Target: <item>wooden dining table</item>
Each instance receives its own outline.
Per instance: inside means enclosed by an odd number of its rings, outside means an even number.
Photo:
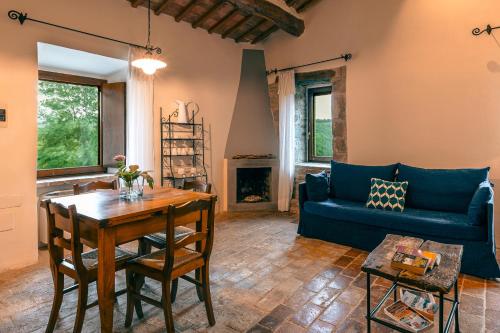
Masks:
[[[97,283],[98,301],[100,313],[101,332],[113,332],[113,310],[115,298],[115,246],[135,240],[152,233],[166,231],[166,210],[169,205],[179,205],[193,200],[210,198],[209,194],[170,188],[162,188],[145,192],[142,198],[132,201],[121,199],[117,191],[102,191],[53,199],[52,202],[58,203],[67,208],[71,205],[75,205],[80,223],[80,234],[82,243],[93,248],[98,248],[98,274]]]

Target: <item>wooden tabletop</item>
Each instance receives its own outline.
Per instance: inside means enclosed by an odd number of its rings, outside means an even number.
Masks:
[[[392,281],[396,281],[431,292],[437,292],[448,293],[451,289],[458,278],[461,266],[461,261],[463,250],[463,245],[446,244],[430,241],[423,241],[422,239],[397,235],[388,234],[382,243],[370,253],[362,266],[362,271],[386,278]],[[402,245],[438,253],[442,256],[440,265],[433,269],[433,270],[422,276],[411,274],[401,274],[401,270],[391,268],[391,261],[396,251],[396,245]]]
[[[130,201],[120,198],[118,191],[98,191],[90,193],[70,196],[53,199],[52,202],[58,203],[66,207],[74,204],[80,219],[97,223],[101,227],[119,224],[135,218],[141,215],[146,215],[165,210],[170,205],[175,205],[198,199],[207,199],[211,196],[208,194],[171,188],[159,188],[161,189],[147,190],[141,199]]]

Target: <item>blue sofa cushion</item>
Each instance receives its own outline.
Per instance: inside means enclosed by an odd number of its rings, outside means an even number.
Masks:
[[[329,192],[329,188],[328,177],[325,171],[315,174],[306,174],[305,178],[306,184],[307,196],[310,200],[315,201],[323,201],[328,199]]]
[[[320,202],[306,201],[304,205],[304,210],[308,213],[330,218],[333,225],[336,220],[351,222],[354,224],[359,224],[370,225],[379,228],[383,228],[392,230],[396,233],[399,231],[419,235],[433,237],[441,237],[447,239],[455,239],[460,241],[467,240],[477,241],[480,240],[486,240],[487,236],[486,226],[477,226],[471,225],[468,221],[468,216],[463,214],[407,208],[402,213],[375,209],[366,208],[363,203],[334,199],[330,199]],[[353,233],[356,230],[353,224]]]
[[[485,181],[480,183],[473,196],[468,209],[468,215],[470,223],[474,225],[481,225],[486,223],[486,216],[487,204],[493,196],[493,190],[489,181]]]
[[[475,191],[481,182],[487,180],[489,168],[477,169],[424,169],[400,164],[398,168],[397,181],[408,181],[409,184],[406,196],[406,206],[415,208],[458,213],[467,214],[468,208]]]
[[[365,166],[349,164],[337,162],[332,160],[331,162],[330,185],[330,197],[346,200],[349,200],[366,203],[370,192],[371,182],[371,178],[377,178],[389,181],[393,181],[398,164],[394,164],[385,166]]]
[[[405,196],[408,184],[408,182],[391,182],[375,178],[371,178],[371,188],[369,197],[366,203],[366,208],[372,208],[402,212],[403,212],[405,204]]]

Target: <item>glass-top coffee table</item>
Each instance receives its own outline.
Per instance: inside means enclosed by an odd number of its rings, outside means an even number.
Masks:
[[[388,234],[382,243],[370,253],[362,266],[362,271],[366,273],[367,283],[367,331],[371,333],[371,320],[400,332],[413,332],[398,325],[394,322],[377,317],[377,313],[392,293],[395,301],[397,300],[397,287],[400,286],[408,289],[433,293],[439,300],[439,306],[438,333],[449,332],[454,318],[455,320],[455,332],[459,332],[458,308],[459,304],[458,289],[458,276],[460,271],[463,246],[439,243],[432,241],[427,241],[417,238]],[[407,246],[441,254],[441,262],[436,268],[422,276],[415,275],[401,274],[401,270],[391,268],[391,261],[396,251],[396,245]],[[370,301],[371,274],[394,282],[372,310]],[[451,308],[446,323],[444,323],[444,301],[451,302]],[[453,287],[454,293],[453,299],[447,296]]]

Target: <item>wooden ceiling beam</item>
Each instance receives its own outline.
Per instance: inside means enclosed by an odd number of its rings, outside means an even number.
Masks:
[[[175,16],[175,21],[178,22],[182,20],[191,10],[196,4],[197,2],[197,0],[191,0],[181,11],[178,15]]]
[[[305,11],[310,7],[319,1],[317,0],[306,0],[305,2],[296,8],[296,11],[299,13],[301,13]]]
[[[131,6],[135,8],[136,8],[140,5],[141,5],[146,1],[144,0],[132,0],[131,2]]]
[[[239,9],[235,8],[228,13],[221,19],[208,29],[208,32],[211,33],[217,29],[220,26],[230,19],[236,14],[237,14],[238,10]]]
[[[207,11],[198,18],[192,23],[192,27],[195,28],[196,28],[203,24],[210,16],[212,14],[221,8],[225,3],[225,1],[220,1],[215,4]]]
[[[165,10],[168,5],[170,0],[163,0],[163,1],[155,10],[155,14],[158,15],[162,14],[164,10]]]
[[[261,19],[257,24],[248,30],[243,33],[235,39],[235,42],[239,43],[240,42],[246,37],[250,35],[261,27],[266,21],[266,19]]]
[[[294,36],[300,36],[304,31],[304,21],[289,13],[280,7],[267,0],[226,0],[248,15],[256,15],[268,20],[283,30]]]
[[[253,17],[250,15],[248,15],[235,24],[227,30],[221,35],[223,37],[221,38],[225,38],[229,35],[234,31],[247,22]]]
[[[263,32],[255,38],[253,39],[251,43],[254,44],[255,44],[265,39],[271,34],[279,29],[275,24],[268,29]]]

